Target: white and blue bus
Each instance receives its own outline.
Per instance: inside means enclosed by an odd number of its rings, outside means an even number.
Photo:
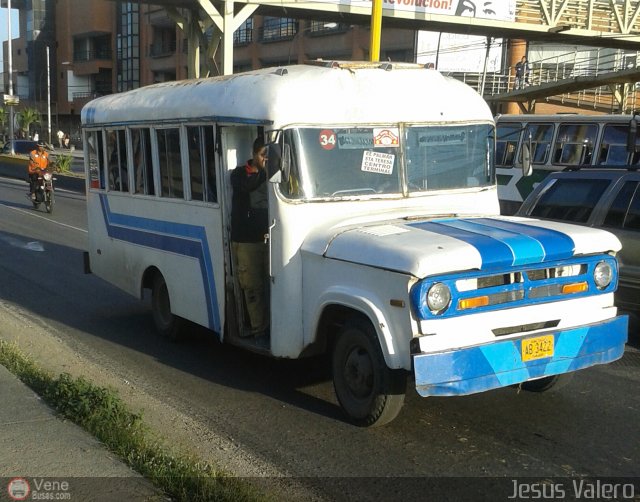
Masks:
[[[496,120],[497,125],[496,166],[499,198],[503,214],[514,214],[535,186],[551,172],[579,166],[591,165],[603,167],[610,166],[640,165],[640,135],[635,117],[629,115],[587,115],[567,114],[545,115],[499,115]],[[530,151],[532,170],[531,176],[524,176],[521,168],[523,150],[526,146]]]
[[[97,99],[84,106],[82,117],[86,169],[89,240],[87,269],[140,299],[150,289],[152,315],[160,333],[175,336],[191,322],[209,328],[221,341],[280,358],[297,358],[328,352],[331,356],[336,397],[351,421],[362,426],[382,425],[395,418],[403,403],[408,375],[413,375],[417,392],[423,396],[455,396],[515,385],[538,391],[551,387],[561,375],[622,357],[628,324],[612,304],[617,282],[619,241],[608,232],[565,224],[500,216],[494,167],[495,124],[487,104],[469,86],[418,65],[341,62],[316,62],[207,79],[164,83]],[[268,274],[270,327],[268,335],[253,338],[245,336],[248,323],[230,246],[231,171],[251,156],[252,141],[262,135],[268,143]]]

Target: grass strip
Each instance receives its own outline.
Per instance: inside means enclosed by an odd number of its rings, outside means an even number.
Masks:
[[[208,463],[187,456],[170,454],[159,442],[144,423],[140,414],[130,412],[115,390],[99,387],[81,377],[75,378],[65,372],[56,378],[42,369],[13,343],[0,340],[0,364],[4,366],[38,394],[61,415],[79,425],[97,438],[135,470],[150,480],[174,499],[180,501],[258,501],[269,500],[248,483],[217,470]]]

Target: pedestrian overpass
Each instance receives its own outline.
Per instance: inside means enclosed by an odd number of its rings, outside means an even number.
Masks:
[[[640,50],[640,2],[603,0],[376,0],[382,2],[382,29],[390,27],[439,32],[479,35],[487,37],[549,42],[567,45],[582,45],[633,50]],[[169,15],[185,33],[189,44],[189,77],[199,77],[200,47],[204,48],[205,58],[211,58],[220,45],[222,49],[222,73],[231,75],[233,68],[233,33],[253,14],[270,16],[324,20],[349,24],[371,25],[372,0],[244,0],[139,0],[140,2],[163,6]],[[533,90],[520,93],[510,92],[512,98],[525,103]],[[212,29],[220,36],[207,36],[206,32]]]
[[[640,68],[632,68],[614,71],[616,70],[590,75],[583,75],[544,82],[532,75],[532,84],[523,89],[516,90],[512,88],[492,95],[485,95],[486,100],[493,103],[506,102],[517,102],[522,113],[533,113],[536,101],[547,98],[605,86],[610,88],[610,98],[607,103],[615,110],[622,112],[628,112],[634,109],[636,90],[634,84],[640,81]]]

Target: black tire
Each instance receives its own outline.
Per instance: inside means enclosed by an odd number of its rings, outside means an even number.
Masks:
[[[573,373],[568,373],[570,374],[555,375],[525,382],[520,385],[522,389],[531,392],[544,392],[552,388],[558,389],[563,387],[573,378]]]
[[[47,213],[52,213],[53,211],[54,201],[54,197],[52,192],[51,192],[46,196],[45,197],[45,202],[44,202]]]
[[[332,362],[334,387],[338,401],[352,423],[364,427],[375,427],[384,425],[392,421],[398,414],[404,402],[407,374],[405,370],[392,370],[387,367],[377,338],[370,323],[359,319],[354,319],[347,322],[339,332],[334,345]]]
[[[40,205],[40,203],[38,202],[32,201],[32,202],[34,209],[38,209]]]
[[[154,278],[152,289],[152,312],[154,323],[158,332],[164,337],[173,341],[178,341],[181,337],[184,321],[181,317],[174,315],[171,311],[170,299],[167,286],[163,276],[158,273]]]

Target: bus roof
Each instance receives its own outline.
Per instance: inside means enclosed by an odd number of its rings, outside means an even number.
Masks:
[[[465,84],[419,65],[397,64],[373,64],[349,62],[331,66],[316,64],[295,65],[279,68],[269,68],[227,76],[161,83],[117,94],[101,97],[90,102],[83,108],[81,116],[83,126],[205,119],[227,122],[270,124],[277,128],[293,124],[330,124],[473,121],[493,121],[488,104],[476,92]]]

